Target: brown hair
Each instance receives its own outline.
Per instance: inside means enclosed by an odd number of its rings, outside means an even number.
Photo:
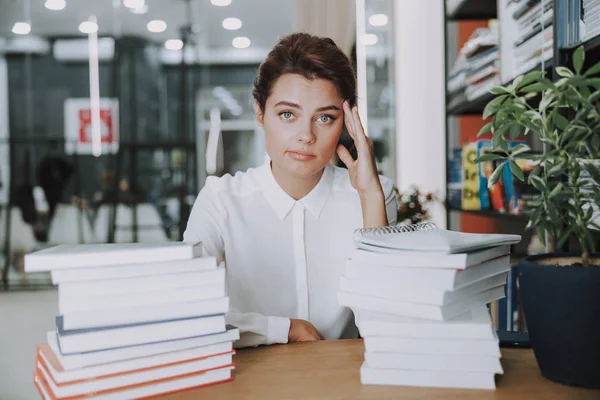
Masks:
[[[348,101],[351,107],[356,104],[356,76],[349,59],[346,55],[335,43],[332,39],[319,37],[305,33],[296,33],[282,37],[270,52],[265,60],[259,67],[252,93],[260,109],[264,112],[266,102],[276,81],[283,75],[289,73],[300,75],[310,80],[317,79],[323,79],[332,82],[337,89],[339,94],[343,99]]]

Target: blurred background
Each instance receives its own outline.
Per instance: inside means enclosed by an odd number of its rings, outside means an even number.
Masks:
[[[299,30],[333,38],[351,58],[358,72],[360,107],[367,130],[374,141],[379,172],[395,180],[394,50],[392,44],[392,1],[237,0],[0,0],[0,264],[3,288],[16,289],[50,286],[49,275],[23,274],[23,254],[34,250],[63,243],[156,242],[181,239],[192,204],[208,175],[234,174],[266,162],[263,134],[256,121],[250,90],[258,67],[278,38]],[[346,134],[341,141],[351,143]]]

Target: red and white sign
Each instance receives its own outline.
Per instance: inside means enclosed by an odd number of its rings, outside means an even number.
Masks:
[[[65,151],[69,154],[75,153],[80,154],[94,154],[94,139],[92,129],[92,118],[91,103],[89,98],[74,98],[65,100],[64,112],[65,114]],[[116,153],[119,147],[118,116],[118,99],[101,98],[99,102],[100,149],[102,154]]]

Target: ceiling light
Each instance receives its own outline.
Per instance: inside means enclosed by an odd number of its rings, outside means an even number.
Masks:
[[[125,7],[132,9],[137,9],[143,7],[145,4],[145,0],[123,0],[123,3]]]
[[[57,11],[62,10],[66,7],[66,3],[65,0],[46,0],[45,5],[46,8],[50,10]]]
[[[163,32],[167,29],[167,25],[165,21],[161,20],[153,20],[149,22],[148,21],[147,28],[150,32],[158,33]]]
[[[23,22],[16,22],[12,28],[12,32],[16,34],[23,35],[29,34],[31,30],[31,26],[29,23]]]
[[[211,3],[216,6],[227,6],[231,4],[232,0],[211,0]]]
[[[369,17],[369,22],[372,26],[381,27],[379,26],[384,26],[388,24],[388,16],[384,14],[374,14]]]
[[[147,13],[149,8],[147,4],[144,4],[143,6],[136,8],[131,9],[130,11],[134,14],[142,15]]]
[[[182,40],[176,39],[168,39],[170,40],[166,40],[164,44],[166,49],[171,50],[180,50],[183,48],[183,44]]]
[[[378,38],[377,35],[373,34],[366,34],[362,36],[361,41],[364,45],[374,45],[378,42]]]
[[[98,31],[98,26],[96,22],[92,21],[83,21],[79,26],[79,31],[86,34],[94,33]]]
[[[251,43],[250,39],[246,37],[237,37],[232,40],[232,45],[236,48],[242,49],[245,48],[249,47]]]
[[[241,28],[242,26],[242,22],[240,19],[236,18],[227,18],[223,20],[222,24],[223,28],[227,29],[228,30],[237,30]]]

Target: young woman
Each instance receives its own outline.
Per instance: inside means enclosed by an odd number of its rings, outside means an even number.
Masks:
[[[289,342],[356,337],[357,333],[351,311],[337,304],[337,289],[345,263],[353,248],[353,233],[356,228],[385,226],[396,220],[396,202],[391,181],[377,175],[372,142],[365,134],[356,108],[356,79],[349,59],[331,39],[296,33],[283,38],[276,44],[258,70],[253,89],[258,121],[265,133],[269,163],[242,173],[208,178],[193,207],[184,236],[185,242],[202,242],[207,253],[226,263],[226,278],[231,307],[226,320],[240,329],[241,337],[235,347]],[[357,147],[357,160],[338,142],[344,122]],[[330,163],[335,151],[348,169],[335,167]]]

